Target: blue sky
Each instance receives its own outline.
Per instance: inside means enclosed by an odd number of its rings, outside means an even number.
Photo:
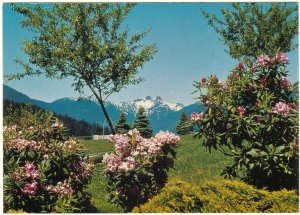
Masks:
[[[216,74],[219,78],[224,80],[231,70],[238,62],[225,53],[226,47],[219,39],[218,35],[214,31],[207,23],[201,13],[200,8],[203,8],[205,11],[220,14],[220,9],[224,7],[230,7],[230,3],[140,3],[135,7],[127,18],[124,24],[128,25],[130,33],[139,32],[149,29],[151,30],[147,37],[142,41],[146,44],[152,43],[156,44],[158,48],[158,52],[150,62],[146,63],[142,70],[140,69],[139,76],[145,78],[145,81],[135,86],[129,86],[117,94],[112,95],[109,100],[112,101],[127,101],[148,96],[161,96],[164,101],[171,102],[179,102],[187,105],[196,102],[197,95],[191,94],[195,89],[193,86],[193,82],[211,74]],[[3,4],[3,68],[4,74],[18,72],[22,69],[13,62],[15,58],[26,59],[20,48],[21,39],[32,37],[30,33],[20,28],[19,22],[22,18],[22,16],[12,11],[8,4]],[[77,97],[80,95],[71,88],[72,79],[56,80],[47,79],[44,77],[27,77],[23,79],[4,83],[8,85],[32,98],[50,102],[63,97]],[[298,48],[296,50],[288,54],[290,62],[288,68],[291,76],[288,78],[293,82],[298,81]]]

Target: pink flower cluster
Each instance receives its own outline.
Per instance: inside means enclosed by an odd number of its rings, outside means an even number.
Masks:
[[[37,170],[35,165],[31,163],[27,162],[26,163],[23,168],[25,176],[28,178],[30,178],[35,179],[39,177],[39,171]]]
[[[112,153],[110,154],[106,153],[103,157],[104,168],[104,172],[117,172],[123,174],[131,170],[133,170],[139,166],[149,164],[154,161],[153,159],[157,154],[162,153],[162,148],[168,144],[173,146],[177,145],[180,139],[178,136],[170,132],[160,132],[150,139],[146,139],[142,137],[137,129],[133,129],[128,132],[128,134],[118,134],[110,137],[110,141],[115,142],[115,149],[116,153]]]
[[[237,106],[237,111],[239,115],[244,115],[246,111],[246,109],[244,107],[240,106],[238,108]]]
[[[224,90],[228,89],[228,85],[222,81],[220,79],[217,84],[218,84],[220,88]]]
[[[59,143],[58,146],[62,148],[63,151],[68,152],[73,152],[77,151],[78,147],[78,143],[73,139],[69,139],[69,140],[62,143]]]
[[[282,77],[281,79],[281,83],[284,89],[289,90],[291,88],[291,84],[289,80],[285,77]]]
[[[94,165],[92,162],[87,162],[89,163],[82,161],[78,161],[80,162],[76,162],[73,166],[74,172],[71,173],[71,176],[74,178],[81,178],[85,179],[91,177],[92,173],[92,169]]]
[[[204,115],[203,113],[193,112],[190,116],[190,120],[194,122],[201,121],[203,119]]]
[[[30,184],[31,183],[26,183],[22,186],[21,190],[24,194],[29,195],[35,195],[37,193],[38,189],[38,184],[35,180],[34,182]]]
[[[56,120],[56,122],[51,125],[51,128],[62,128],[64,126],[63,123],[58,120]]]
[[[8,149],[23,150],[27,148],[33,150],[45,150],[46,146],[44,142],[43,141],[37,142],[33,140],[19,139],[14,139],[6,143],[8,145],[6,145]]]
[[[289,105],[286,104],[282,102],[279,102],[274,105],[276,106],[272,108],[272,112],[280,115],[287,116],[289,113],[290,109]]]
[[[286,55],[283,53],[277,53],[274,57],[270,58],[268,55],[264,54],[261,55],[257,58],[256,63],[260,66],[264,66],[264,67],[272,65],[276,63],[288,64],[286,63],[288,63],[288,59],[287,55]]]
[[[46,187],[46,190],[50,192],[52,192],[58,194],[58,196],[63,197],[67,196],[74,193],[74,191],[71,186],[67,183],[67,180],[66,180],[62,183],[63,182],[58,182],[56,186],[51,186],[51,185]]]

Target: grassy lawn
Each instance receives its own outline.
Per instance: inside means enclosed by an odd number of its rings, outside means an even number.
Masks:
[[[114,149],[114,144],[110,142],[107,140],[84,140],[83,143],[86,149],[88,154],[93,155],[97,154],[101,155],[107,152],[112,152]]]
[[[170,170],[169,174],[169,178],[179,178],[193,184],[199,184],[207,180],[217,181],[222,179],[220,174],[225,165],[230,162],[230,159],[226,157],[217,151],[212,151],[211,155],[200,143],[198,139],[193,139],[192,135],[181,137],[180,145],[177,149],[177,157],[176,157],[174,169]],[[99,213],[113,213],[122,212],[122,208],[117,208],[106,200],[105,181],[102,171],[102,164],[96,164],[94,174],[92,181],[87,190],[88,192],[92,194],[92,203]],[[104,140],[99,141],[83,141],[90,154],[103,154],[107,151],[113,151],[114,145]]]

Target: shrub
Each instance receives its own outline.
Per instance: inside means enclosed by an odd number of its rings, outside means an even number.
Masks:
[[[272,57],[263,54],[254,62],[245,65],[241,63],[231,72],[226,82],[222,82],[215,75],[208,78],[203,78],[201,82],[195,84],[196,87],[200,89],[200,99],[205,107],[204,113],[192,113],[191,120],[198,125],[199,131],[198,135],[201,139],[203,145],[210,149],[212,148],[217,149],[225,154],[233,157],[233,164],[225,169],[223,173],[226,177],[233,177],[242,176],[243,180],[258,187],[266,187],[270,189],[295,188],[298,184],[298,108],[297,84],[292,85],[286,77],[287,73],[285,67],[288,62],[287,56],[281,52]]]
[[[110,141],[115,142],[115,153],[107,154],[103,155],[104,171],[105,175],[108,181],[108,187],[107,189],[110,195],[110,201],[122,207],[127,211],[140,204],[145,203],[148,199],[157,194],[167,181],[167,172],[169,168],[173,167],[175,155],[174,149],[179,141],[179,137],[169,132],[161,132],[151,139],[145,139],[140,135],[139,130],[135,129],[128,132],[128,134],[118,134],[110,137]]]
[[[22,210],[26,212],[78,212],[85,211],[89,205],[90,196],[82,190],[88,184],[91,178],[93,164],[86,161],[82,146],[76,139],[65,136],[65,129],[62,123],[53,117],[52,113],[38,111],[34,112],[31,107],[27,106],[23,109],[12,111],[4,119],[4,205],[5,211],[16,210]]]
[[[295,190],[284,190],[272,192],[255,188],[242,182],[224,180],[220,182],[206,182],[202,185],[198,187],[177,179],[174,179],[168,182],[158,195],[154,197],[145,204],[134,208],[132,212],[143,213],[167,213],[182,212],[180,213],[197,212],[210,213],[229,212],[233,213],[240,212],[298,212],[298,197]]]

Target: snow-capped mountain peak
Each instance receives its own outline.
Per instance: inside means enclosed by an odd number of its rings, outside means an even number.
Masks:
[[[164,102],[161,97],[158,96],[157,95],[155,99],[151,98],[153,97],[147,96],[144,98],[138,99],[131,101],[115,103],[112,103],[116,106],[121,110],[127,113],[129,112],[133,112],[136,113],[139,107],[142,106],[145,110],[147,114],[148,114],[154,111],[154,109],[156,110],[161,108],[165,110],[167,109],[173,111],[177,111],[181,110],[184,106],[184,105],[180,103],[176,103]]]

